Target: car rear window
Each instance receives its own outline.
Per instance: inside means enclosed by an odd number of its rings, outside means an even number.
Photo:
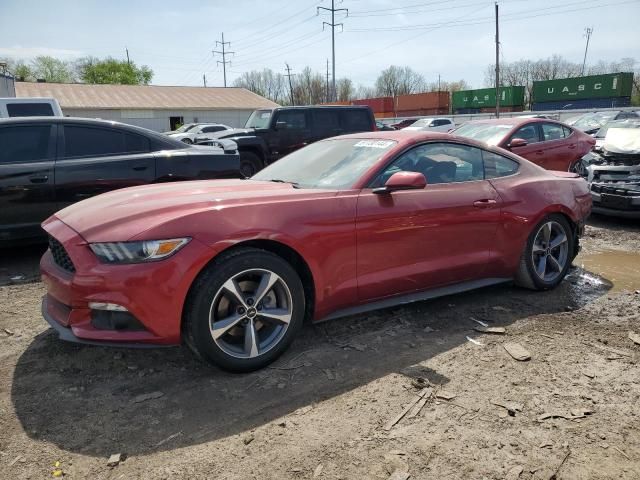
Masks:
[[[51,104],[47,103],[9,103],[6,105],[8,116],[11,117],[44,116],[53,116],[54,114]]]
[[[0,128],[0,164],[20,163],[43,160],[48,158],[48,149],[51,129],[51,125],[26,125],[18,126],[4,127]]]

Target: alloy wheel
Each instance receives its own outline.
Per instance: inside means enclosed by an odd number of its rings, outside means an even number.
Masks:
[[[216,345],[227,354],[237,358],[254,358],[267,352],[277,345],[285,334],[291,321],[293,312],[292,297],[289,287],[279,275],[266,269],[252,269],[243,271],[229,278],[216,293],[210,306],[209,321],[210,332]]]
[[[569,244],[567,235],[563,226],[559,223],[555,221],[550,221],[543,224],[539,229],[534,239],[531,255],[535,273],[539,278],[545,282],[552,282],[560,276],[564,270],[569,257]]]

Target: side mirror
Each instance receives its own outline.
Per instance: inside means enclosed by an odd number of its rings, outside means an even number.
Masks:
[[[516,138],[512,139],[508,146],[508,147],[512,149],[513,148],[523,147],[528,145],[527,141],[521,138]]]
[[[375,188],[372,193],[381,194],[392,193],[393,191],[404,190],[424,189],[427,184],[426,178],[422,173],[407,171],[395,172],[387,181],[383,187]]]
[[[275,127],[276,130],[281,130],[286,129],[288,128],[288,124],[285,122],[276,122]]]

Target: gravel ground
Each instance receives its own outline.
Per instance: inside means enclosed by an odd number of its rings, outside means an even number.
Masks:
[[[0,355],[0,462],[3,478],[52,478],[58,468],[65,478],[118,479],[206,479],[380,479],[397,478],[426,479],[640,479],[640,347],[629,338],[630,331],[640,334],[640,294],[632,290],[611,290],[612,283],[578,267],[553,292],[532,292],[505,285],[306,327],[291,349],[271,367],[248,375],[233,375],[199,363],[183,348],[132,350],[71,345],[58,340],[41,319],[39,301],[45,290],[37,280],[37,261],[41,247],[0,252]],[[640,226],[636,223],[592,220],[583,243],[584,255],[604,251],[640,252]],[[506,352],[506,343],[518,343],[530,353],[529,361],[517,361]],[[479,333],[474,319],[505,330],[506,334]],[[630,255],[629,261],[640,282],[640,255]],[[121,453],[120,463],[109,467],[108,457]]]

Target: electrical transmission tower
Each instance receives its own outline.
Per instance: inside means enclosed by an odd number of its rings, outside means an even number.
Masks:
[[[212,51],[215,57],[215,54],[222,54],[222,61],[217,61],[217,64],[222,64],[223,66],[224,87],[227,87],[226,74],[226,65],[232,62],[226,60],[226,56],[230,54],[233,55],[235,52],[225,50],[225,46],[228,45],[230,46],[230,42],[224,42],[224,33],[221,34],[222,41],[216,41],[216,48],[220,44],[223,50],[219,51],[215,50]]]
[[[339,25],[342,29],[344,24],[340,23],[336,24],[335,21],[335,13],[343,11],[348,15],[348,9],[344,8],[335,9],[335,0],[331,0],[331,8],[321,7],[317,7],[317,14],[319,14],[321,9],[330,12],[331,12],[331,23],[323,21],[323,31],[325,25],[331,26],[332,30],[332,90],[331,92],[332,100],[336,101],[336,88],[335,65],[335,27]]]
[[[583,62],[581,73],[581,75],[585,75],[584,74],[586,63],[587,53],[589,44],[590,36],[591,36],[593,32],[593,28],[588,26],[585,30],[586,44]]]

